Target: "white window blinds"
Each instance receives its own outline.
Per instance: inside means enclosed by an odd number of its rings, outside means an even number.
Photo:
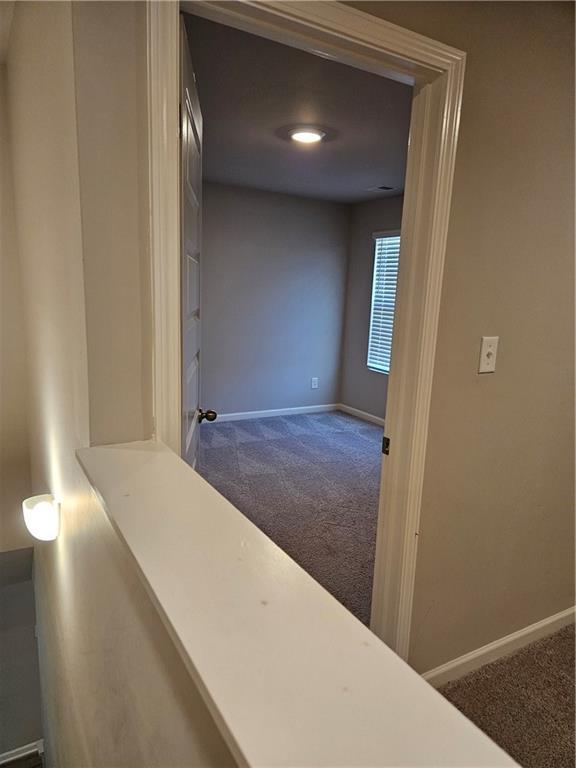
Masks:
[[[391,352],[400,246],[400,235],[379,235],[374,238],[375,247],[370,324],[367,363],[368,369],[388,374],[390,370]]]

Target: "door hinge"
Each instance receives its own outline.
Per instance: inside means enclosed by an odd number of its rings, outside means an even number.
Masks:
[[[382,453],[385,455],[389,455],[390,445],[390,438],[385,436],[383,436],[382,443]]]

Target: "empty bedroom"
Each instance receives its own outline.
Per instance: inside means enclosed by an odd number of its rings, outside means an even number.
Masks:
[[[195,468],[214,486],[362,621],[369,624],[388,378],[390,372],[395,293],[398,275],[403,194],[412,96],[412,87],[188,14],[186,25],[203,129],[202,234],[199,304],[201,343],[198,387],[201,407],[205,408]]]

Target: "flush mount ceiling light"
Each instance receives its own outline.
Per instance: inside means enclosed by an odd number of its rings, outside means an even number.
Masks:
[[[295,143],[304,147],[309,146],[317,145],[331,141],[338,136],[338,132],[331,128],[324,126],[305,124],[292,124],[283,126],[275,131],[275,135],[279,138],[290,143]]]
[[[326,137],[326,132],[314,127],[296,127],[290,131],[290,138],[294,141],[303,144],[312,144],[321,142]]]
[[[28,530],[35,538],[45,541],[51,541],[56,539],[59,532],[60,522],[59,505],[49,493],[28,498],[22,504],[25,523]]]

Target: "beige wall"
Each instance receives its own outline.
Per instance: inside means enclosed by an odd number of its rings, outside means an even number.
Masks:
[[[573,605],[574,486],[573,395],[574,348],[573,147],[574,64],[572,3],[368,2],[354,6],[467,51],[468,57],[435,370],[418,560],[410,661],[423,671]],[[493,375],[476,375],[480,335],[500,335],[497,372]]]
[[[388,376],[368,369],[367,364],[368,339],[369,335],[374,261],[374,245],[373,232],[401,230],[403,196],[355,204],[351,209],[349,237],[345,320],[341,376],[341,402],[365,412],[381,418],[385,417]]]
[[[339,378],[346,275],[349,209],[346,205],[240,187],[205,183],[203,198],[202,313],[202,406],[226,413],[339,403]],[[311,389],[311,377],[319,377],[319,389]]]
[[[90,439],[92,444],[114,443],[151,437],[151,323],[148,239],[148,211],[143,194],[147,189],[147,129],[145,22],[145,3],[74,2],[72,6],[80,191],[81,199],[89,379]]]
[[[22,304],[22,287],[16,247],[9,133],[7,118],[6,67],[0,63],[0,362],[0,550],[11,550],[29,546],[29,537],[25,528],[21,511],[21,500],[30,495],[30,480],[28,446],[28,406],[25,314]]]
[[[51,490],[62,502],[62,530],[57,543],[36,546],[36,586],[45,735],[50,766],[209,766],[229,763],[231,758],[142,586],[134,568],[75,459],[75,448],[89,444],[89,379],[84,295],[93,289],[83,265],[82,210],[75,96],[75,73],[72,8],[69,2],[17,4],[8,62],[9,108],[13,142],[17,234],[29,328],[33,478],[37,487]],[[120,67],[138,37],[134,25],[125,41],[128,53],[101,40],[102,54]],[[126,7],[102,6],[110,26],[127,24]],[[111,216],[103,221],[122,229],[123,221]],[[102,323],[110,308],[103,302],[99,310]],[[130,217],[126,226],[133,232]]]
[[[417,577],[411,662],[419,669],[429,668],[573,604],[573,416],[572,125],[568,108],[573,103],[572,10],[553,3],[408,3],[364,4],[366,10],[468,50],[469,56],[441,315]],[[82,128],[78,135],[73,30],[80,38],[87,30],[69,3],[24,3],[17,5],[8,66],[18,244],[30,334],[30,403],[34,487],[51,489],[62,499],[63,531],[56,544],[37,547],[37,588],[45,726],[51,765],[209,765],[229,762],[228,754],[112,529],[77,465],[73,450],[89,442],[90,415],[97,413],[92,393],[93,365],[109,359],[91,343],[107,313],[106,286],[95,285],[90,263],[84,273],[84,210],[103,203],[100,194],[90,202],[89,177],[106,186],[97,169],[87,170]],[[138,12],[105,5],[108,22],[134,30],[126,51],[100,40],[112,61],[137,60]],[[501,335],[498,370],[494,376],[476,376],[478,337],[483,334]],[[149,417],[143,395],[127,430],[136,433]],[[133,365],[147,367],[147,344],[127,329],[127,341],[144,350]],[[86,260],[98,259],[96,228],[86,231]],[[134,211],[125,219],[129,233],[141,231]],[[103,222],[122,228],[124,219],[109,211]],[[102,385],[109,399],[115,391],[115,379]],[[121,323],[123,301],[110,302]],[[84,295],[97,298],[86,316]],[[79,56],[77,78],[89,77]],[[106,126],[108,142],[116,133]]]

